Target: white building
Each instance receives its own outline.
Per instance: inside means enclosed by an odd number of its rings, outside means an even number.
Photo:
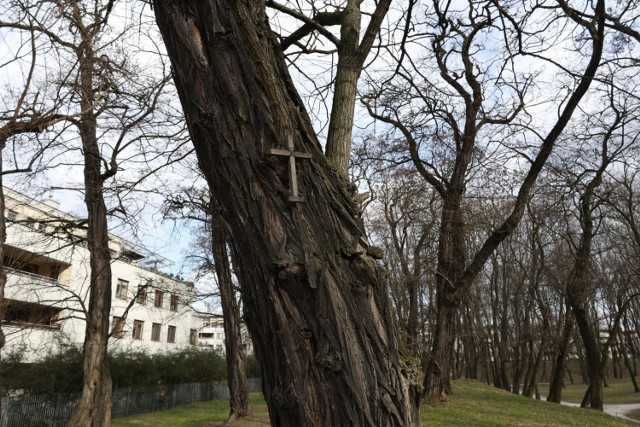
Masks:
[[[196,343],[198,347],[213,349],[223,354],[226,352],[225,345],[225,337],[223,321],[223,316],[218,314],[195,312],[193,316],[194,321],[192,330],[197,331],[197,336]],[[242,344],[246,354],[253,354],[252,342],[244,323],[241,327]]]
[[[57,203],[51,200],[40,202],[6,188],[7,241],[4,250],[4,263],[7,274],[5,318],[2,327],[7,340],[2,355],[19,351],[25,360],[35,360],[41,355],[56,351],[66,344],[83,345],[85,329],[85,312],[88,308],[89,280],[89,255],[81,226],[78,219],[59,210]],[[109,248],[112,255],[112,320],[110,349],[137,349],[151,352],[168,351],[196,344],[198,332],[190,305],[194,294],[193,285],[163,274],[154,268],[162,258],[116,236],[111,236]]]

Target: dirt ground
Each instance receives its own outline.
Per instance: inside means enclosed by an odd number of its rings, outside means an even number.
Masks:
[[[207,426],[209,427],[269,427],[270,423],[268,419],[252,417],[249,418],[245,418],[241,420],[236,420],[229,422],[215,422]]]

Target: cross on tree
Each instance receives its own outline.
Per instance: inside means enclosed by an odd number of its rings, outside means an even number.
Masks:
[[[304,197],[298,194],[298,188],[296,168],[296,158],[307,159],[312,159],[312,154],[298,151],[295,151],[294,143],[292,135],[288,135],[287,149],[271,148],[270,151],[270,155],[285,156],[289,158],[289,164],[288,171],[290,183],[290,192],[289,201],[295,203],[299,203],[304,201]]]

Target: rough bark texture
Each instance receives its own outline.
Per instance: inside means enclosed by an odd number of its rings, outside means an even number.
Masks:
[[[357,213],[342,179],[338,179],[324,157],[303,106],[289,78],[282,54],[267,23],[263,1],[154,1],[155,11],[175,71],[175,79],[195,149],[212,193],[221,204],[223,216],[228,219],[233,249],[236,254],[247,323],[262,367],[265,397],[273,426],[410,426],[419,424],[416,401],[399,360],[397,333],[383,270],[366,253],[363,231],[354,218]],[[298,163],[300,188],[307,201],[296,205],[289,202],[288,176],[281,159],[268,157],[268,149],[283,146],[289,133],[293,136],[297,150],[313,153],[313,160]]]
[[[224,323],[226,357],[227,367],[227,379],[230,396],[230,407],[229,420],[250,416],[249,391],[246,375],[245,362],[241,332],[241,320],[240,311],[233,287],[229,257],[226,246],[228,239],[223,220],[218,213],[213,213],[211,226],[212,234],[212,250],[217,278]]]
[[[109,240],[107,221],[107,212],[103,195],[103,184],[106,177],[101,172],[101,159],[97,136],[97,118],[93,110],[94,101],[93,80],[95,57],[90,44],[84,44],[80,57],[80,105],[83,112],[77,125],[81,140],[84,157],[85,202],[88,214],[87,223],[87,240],[90,257],[90,279],[89,308],[86,314],[86,328],[84,345],[83,374],[83,391],[77,410],[67,425],[80,427],[95,426],[109,426],[111,418],[112,383],[107,354],[111,299],[111,260],[108,246]]]

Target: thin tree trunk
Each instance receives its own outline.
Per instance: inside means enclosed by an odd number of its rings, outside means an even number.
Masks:
[[[628,341],[631,339],[627,334],[620,331],[617,332],[620,338],[620,350],[622,354],[624,359],[624,363],[627,368],[630,378],[634,388],[634,393],[640,393],[640,388],[637,381],[635,376],[634,367],[631,361],[628,356],[628,352],[624,340],[626,335]]]
[[[466,250],[464,238],[465,223],[462,214],[461,203],[464,186],[460,176],[452,183],[443,200],[443,206],[441,215],[440,238],[438,249],[438,258],[436,282],[436,305],[437,309],[436,330],[431,352],[428,360],[423,384],[425,392],[423,397],[426,402],[446,401],[452,390],[451,381],[452,358],[454,354],[455,328],[460,302],[456,295],[456,285],[463,273],[466,262]],[[469,161],[461,155],[456,161],[456,169],[466,170],[464,163]]]
[[[226,0],[196,1],[156,0],[153,7],[174,68],[174,76],[195,149],[213,195],[220,203],[223,216],[228,219],[233,250],[236,255],[246,319],[262,369],[264,393],[273,426],[413,426],[419,424],[415,391],[400,362],[397,331],[382,269],[366,252],[365,234],[356,221],[357,212],[343,180],[339,180],[323,154],[302,103],[291,82],[280,47],[268,25],[262,0]],[[314,158],[297,164],[298,176],[290,176],[283,160],[269,155],[270,149],[283,147],[290,134],[298,151],[310,152]],[[288,193],[295,178],[306,201],[292,205]]]
[[[104,201],[103,186],[106,176],[101,173],[101,157],[97,137],[97,118],[93,110],[94,98],[93,79],[95,60],[91,43],[86,43],[80,55],[80,105],[83,112],[77,125],[80,135],[84,157],[84,170],[85,202],[88,214],[87,225],[87,240],[89,253],[90,277],[89,307],[86,316],[83,368],[84,377],[82,394],[77,410],[69,422],[69,426],[85,427],[92,426],[108,426],[111,420],[112,384],[107,353],[110,319],[112,280],[106,205]]]
[[[352,133],[357,92],[357,83],[366,58],[369,53],[384,18],[390,6],[391,0],[382,0],[378,2],[375,10],[370,16],[369,24],[361,41],[361,29],[362,13],[360,9],[362,1],[354,0],[347,0],[343,10],[340,29],[340,41],[338,47],[338,59],[331,114],[327,138],[326,153],[328,161],[344,179],[348,179],[348,171],[352,141]]]
[[[573,318],[569,309],[567,309],[565,316],[565,322],[561,339],[557,349],[556,359],[550,380],[549,391],[547,398],[548,402],[560,403],[562,394],[563,380],[566,370],[566,364],[570,339],[574,328]]]
[[[5,336],[3,328],[5,316],[6,308],[4,296],[7,277],[4,264],[4,248],[6,241],[6,209],[2,170],[3,160],[3,152],[7,142],[3,139],[0,143],[0,355],[5,345]],[[2,416],[2,400],[4,396],[4,362],[0,356],[0,424],[4,426]]]
[[[453,354],[455,335],[455,317],[458,311],[458,307],[448,301],[444,302],[441,301],[437,303],[437,319],[432,350],[428,361],[423,384],[425,393],[424,400],[430,402],[446,401],[451,393],[451,364],[453,360]],[[444,298],[441,292],[436,298]]]
[[[241,331],[241,321],[240,310],[236,298],[232,280],[229,257],[227,250],[227,235],[222,217],[214,210],[211,221],[212,243],[212,248],[223,314],[228,386],[230,394],[230,407],[229,420],[250,416],[251,410],[249,403],[249,390],[246,376],[245,361]],[[212,200],[211,207],[217,206]]]
[[[603,396],[604,376],[603,367],[601,363],[601,354],[598,345],[597,338],[589,321],[585,309],[575,308],[573,310],[578,328],[585,348],[586,371],[589,382],[589,387],[586,393],[581,406],[587,406],[602,411],[603,409]]]

